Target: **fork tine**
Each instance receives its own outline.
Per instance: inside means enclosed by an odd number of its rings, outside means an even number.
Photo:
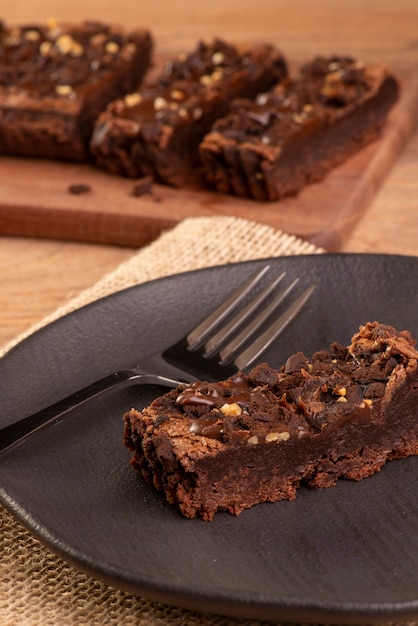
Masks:
[[[288,294],[289,294],[299,281],[299,278],[296,278],[275,297],[270,304],[259,313],[250,324],[245,327],[235,338],[220,351],[220,362],[223,366],[232,360],[244,343],[248,342],[255,333],[283,301]]]
[[[283,272],[270,284],[253,299],[226,324],[222,326],[218,332],[211,336],[211,337],[205,344],[205,349],[204,356],[209,358],[215,354],[219,350],[220,346],[226,342],[229,338],[258,308],[283,279],[285,276],[285,272]]]
[[[243,299],[259,281],[270,268],[270,265],[265,265],[262,269],[258,271],[248,279],[228,298],[204,320],[187,335],[187,342],[189,350],[195,350],[200,347],[208,336],[229,314]]]
[[[279,318],[246,349],[235,359],[234,363],[238,370],[243,370],[249,367],[267,348],[278,336],[295,317],[309,298],[315,289],[315,285],[311,285],[297,298]]]

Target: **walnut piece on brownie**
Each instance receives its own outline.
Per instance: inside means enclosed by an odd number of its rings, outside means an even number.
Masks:
[[[255,103],[248,100],[235,101],[229,114],[216,122],[211,130],[204,138],[199,149],[206,178],[218,191],[256,199],[273,201],[298,192],[307,184],[320,180],[332,169],[378,136],[387,114],[399,96],[399,83],[383,65],[368,65],[347,57],[334,56],[326,58],[319,57],[302,67],[298,77],[282,83],[268,93],[260,94]]]
[[[200,517],[210,521],[218,510],[236,514],[258,503],[295,498],[297,490],[302,484],[317,489],[334,485],[339,478],[360,480],[380,470],[386,461],[418,454],[418,353],[410,333],[376,322],[360,327],[347,348],[334,342],[328,351],[318,351],[310,360],[301,352],[292,355],[279,371],[265,364],[257,366],[247,375],[240,373],[222,382],[199,382],[179,387],[158,398],[142,411],[132,409],[124,415],[125,428],[124,443],[133,452],[132,465],[158,490],[188,518]]]
[[[92,136],[91,149],[96,158],[97,165],[113,173],[134,178],[150,174],[157,181],[180,187],[194,180],[199,161],[198,146],[204,134],[208,132],[214,120],[227,112],[230,99],[238,97],[254,98],[259,92],[270,88],[287,74],[286,63],[281,53],[271,45],[236,46],[215,38],[212,42],[200,42],[192,52],[184,54],[166,64],[161,74],[153,81],[143,85],[139,90],[111,103],[99,117]]]
[[[83,161],[89,158],[89,141],[95,119],[109,101],[138,87],[150,65],[153,44],[150,33],[145,30],[130,32],[98,22],[88,21],[79,24],[67,25],[51,20],[45,24],[32,24],[9,27],[0,22],[0,154],[63,159],[75,161]]]

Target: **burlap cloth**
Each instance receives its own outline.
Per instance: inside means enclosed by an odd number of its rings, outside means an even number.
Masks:
[[[78,571],[51,553],[12,518],[6,509],[0,508],[0,626],[100,626],[106,625],[125,626],[214,626],[235,625],[256,626],[260,622],[235,619],[192,612],[149,601],[140,597],[134,597],[97,581]],[[110,274],[54,312],[35,327],[0,350],[1,355],[35,329],[81,306],[120,289],[161,277],[190,270],[228,263],[272,256],[320,253],[324,251],[310,244],[269,227],[235,218],[221,217],[217,218],[194,218],[186,220],[147,247],[140,250]],[[418,622],[408,622],[409,626],[417,626]]]

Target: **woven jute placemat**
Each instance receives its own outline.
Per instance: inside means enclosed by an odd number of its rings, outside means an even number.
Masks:
[[[219,626],[234,625],[257,626],[260,622],[199,613],[168,606],[130,595],[106,585],[78,571],[52,553],[18,523],[5,509],[0,508],[0,626],[164,626]],[[321,249],[290,235],[256,223],[232,217],[194,218],[185,221],[136,254],[94,285],[61,307],[0,351],[3,355],[15,344],[40,327],[94,300],[127,287],[165,276],[196,269],[229,263],[274,256],[322,253]],[[418,622],[409,622],[408,626],[417,626]]]

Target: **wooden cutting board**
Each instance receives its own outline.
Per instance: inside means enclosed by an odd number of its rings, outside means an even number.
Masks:
[[[150,242],[162,232],[185,218],[195,216],[232,215],[264,223],[311,241],[330,250],[338,250],[366,209],[411,134],[418,116],[418,77],[403,67],[400,77],[402,81],[402,91],[400,100],[391,112],[382,136],[328,175],[322,182],[308,186],[299,195],[276,202],[265,203],[228,196],[205,190],[179,190],[155,184],[151,193],[136,198],[132,193],[135,181],[111,175],[87,165],[1,157],[0,162],[0,234],[48,238],[138,247]],[[76,195],[69,192],[69,187],[75,184],[87,185],[90,189],[88,193]],[[232,234],[225,233],[225,246]]]

